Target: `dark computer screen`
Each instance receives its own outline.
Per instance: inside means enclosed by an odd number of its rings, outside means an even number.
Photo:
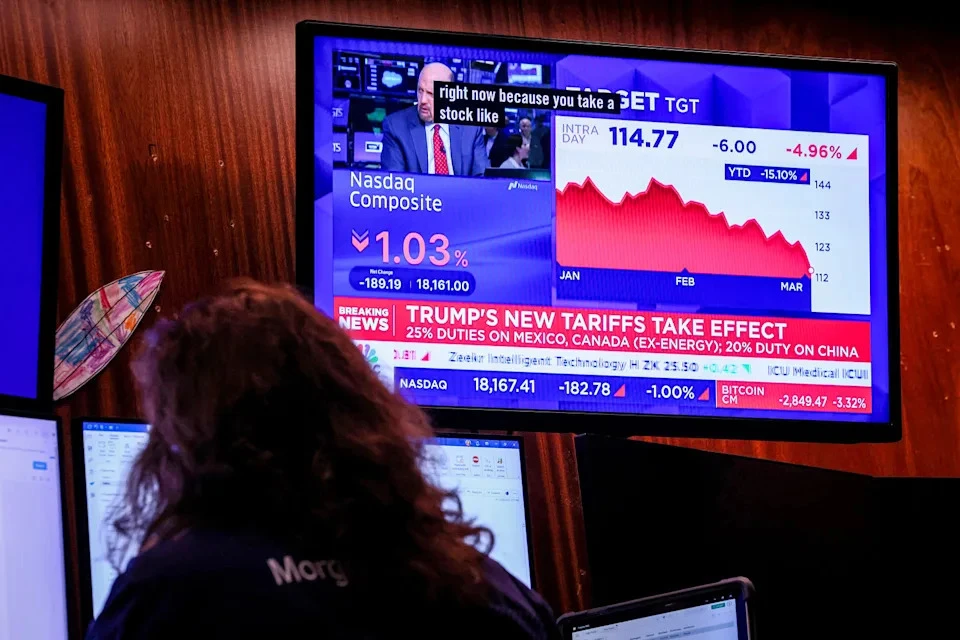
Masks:
[[[0,76],[0,240],[0,290],[4,294],[0,306],[0,353],[4,353],[4,365],[0,370],[0,406],[6,399],[12,403],[38,401],[49,401],[52,394],[52,381],[57,237],[59,226],[60,147],[62,143],[62,94],[59,90]]]
[[[643,442],[594,436],[578,436],[576,444],[594,606],[601,606],[741,575],[752,581],[757,591],[757,623],[764,635],[784,640],[815,638],[880,637],[862,631],[878,594],[870,586],[879,583],[873,569],[885,572],[889,563],[879,562],[873,542],[877,535],[870,514],[871,479],[867,476]],[[809,600],[799,616],[798,603]]]

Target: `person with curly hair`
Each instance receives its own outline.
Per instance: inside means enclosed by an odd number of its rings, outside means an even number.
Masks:
[[[133,366],[145,417],[151,425],[148,443],[133,463],[123,501],[113,518],[112,562],[121,572],[100,615],[87,632],[90,640],[130,638],[483,638],[552,639],[560,637],[548,605],[487,556],[494,541],[491,531],[465,521],[458,497],[432,485],[421,473],[423,439],[433,435],[425,414],[383,386],[349,336],[292,288],[239,281],[222,293],[187,306],[175,320],[161,320],[148,334]]]

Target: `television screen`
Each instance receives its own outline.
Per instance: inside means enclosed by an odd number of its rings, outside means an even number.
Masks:
[[[301,195],[298,212],[298,279],[369,355],[388,386],[440,415],[471,415],[462,409],[501,409],[517,428],[583,429],[582,415],[597,415],[593,430],[817,440],[899,439],[898,317],[896,231],[896,68],[893,64],[647,49],[303,23],[299,29],[298,115]],[[340,67],[344,58],[384,62],[425,61],[415,72],[357,95],[343,89]],[[386,113],[376,128],[353,126],[350,162],[331,152],[333,106],[346,100],[365,114],[378,104]]]
[[[418,77],[420,69],[423,65],[423,59],[403,59],[366,56],[366,84],[365,93],[397,93],[411,95],[415,95]]]
[[[347,127],[348,125],[349,108],[350,102],[348,98],[337,98],[333,103],[331,112],[333,120],[334,127]]]
[[[62,91],[0,75],[0,227],[4,230],[0,234],[0,287],[4,300],[0,305],[0,353],[4,353],[4,363],[0,371],[0,406],[28,405],[40,402],[49,403],[52,395],[52,379],[56,276],[56,257],[59,227],[60,164],[62,141]]]
[[[354,163],[375,163],[379,164],[382,146],[381,135],[370,133],[366,133],[356,132],[354,139]]]
[[[531,84],[538,85],[543,82],[543,65],[526,63],[508,63],[507,70],[509,84]]]

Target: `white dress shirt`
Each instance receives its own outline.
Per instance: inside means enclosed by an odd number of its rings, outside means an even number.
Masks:
[[[425,131],[427,147],[428,163],[428,174],[436,174],[436,168],[434,154],[434,131],[435,123],[425,125]],[[448,124],[439,124],[440,129],[439,134],[442,141],[446,156],[449,175],[454,175],[454,171],[451,154],[451,148]]]

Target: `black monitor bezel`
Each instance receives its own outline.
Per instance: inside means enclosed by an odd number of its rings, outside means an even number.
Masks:
[[[37,350],[38,364],[34,398],[0,393],[0,407],[28,411],[44,411],[52,408],[59,257],[62,163],[64,139],[64,91],[59,88],[7,76],[0,75],[0,93],[44,104],[46,108],[45,150],[44,155],[44,198],[43,207],[39,329]]]
[[[743,577],[724,580],[714,583],[647,597],[585,611],[562,615],[558,620],[562,639],[571,640],[576,632],[694,607],[731,598],[736,599],[738,630],[738,638],[753,638],[754,617],[750,601],[754,590],[751,582]]]
[[[433,436],[439,438],[458,438],[466,440],[501,440],[518,442],[521,468],[521,480],[524,492],[523,496],[526,531],[531,588],[538,589],[536,565],[536,559],[534,553],[533,530],[530,508],[530,496],[527,472],[527,466],[524,437],[517,435],[505,435],[476,432],[469,433],[462,430],[456,431],[438,430]]]
[[[92,596],[92,569],[90,557],[90,547],[87,498],[86,493],[86,474],[83,435],[83,423],[138,424],[149,425],[145,420],[133,418],[78,417],[71,420],[71,440],[73,444],[71,454],[75,481],[73,487],[75,507],[77,548],[78,552],[80,621],[84,629],[94,620]]]
[[[339,37],[444,44],[484,48],[491,48],[745,66],[773,67],[783,69],[870,74],[884,77],[886,88],[887,184],[887,275],[890,420],[884,423],[836,422],[766,418],[743,419],[720,417],[489,409],[457,407],[424,407],[439,428],[481,430],[494,421],[506,431],[593,433],[622,436],[648,435],[653,436],[740,439],[807,442],[896,442],[902,438],[902,406],[899,361],[900,344],[899,295],[897,86],[899,69],[895,63],[699,50],[688,50],[539,39],[304,21],[296,25],[296,284],[313,301],[314,285],[314,171],[313,152],[314,130],[314,37]]]
[[[0,408],[0,416],[4,416],[39,420],[54,421],[56,428],[60,493],[64,580],[68,638],[76,638],[77,623],[75,595],[73,587],[73,559],[70,542],[71,537],[68,496],[71,491],[66,474],[66,459],[67,453],[62,418],[55,414],[24,410]]]

